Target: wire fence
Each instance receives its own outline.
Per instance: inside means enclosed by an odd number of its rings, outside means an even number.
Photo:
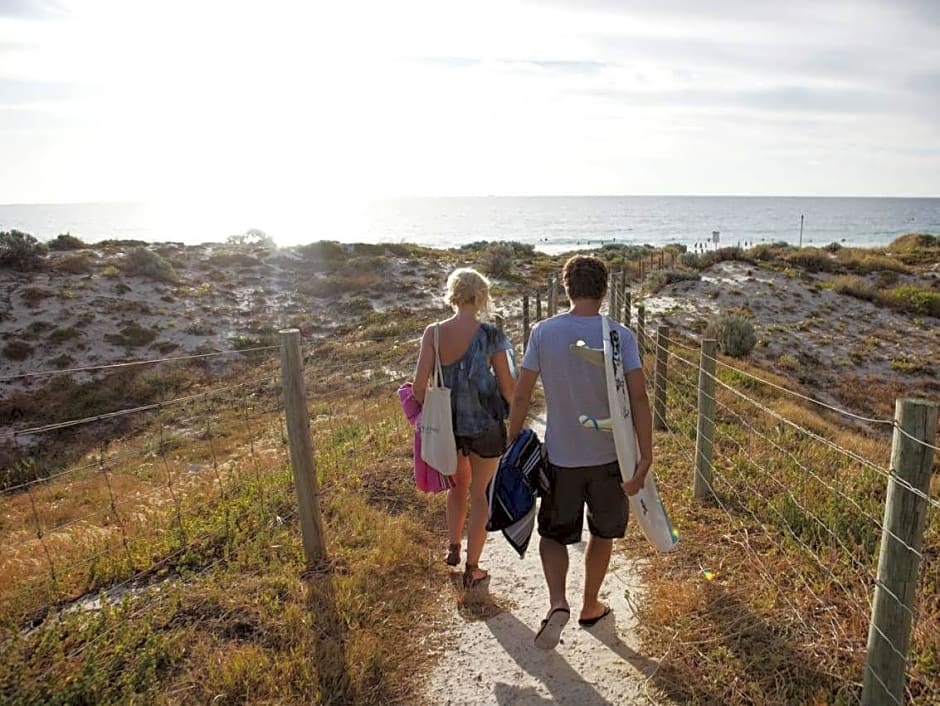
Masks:
[[[179,576],[182,565],[201,573],[225,561],[224,542],[248,515],[264,526],[279,525],[295,517],[279,373],[271,353],[279,347],[265,346],[250,351],[256,356],[250,377],[221,377],[197,390],[176,390],[168,383],[152,402],[38,423],[22,423],[9,432],[23,453],[24,478],[0,487],[6,520],[0,529],[0,595],[9,617],[34,629],[52,617],[87,608],[103,590],[112,601]],[[709,490],[729,529],[722,546],[741,549],[735,570],[753,572],[770,590],[771,601],[783,611],[788,639],[810,653],[816,645],[838,645],[832,653],[815,655],[831,676],[867,671],[880,683],[883,677],[863,663],[875,588],[909,612],[913,622],[913,653],[880,634],[904,661],[908,696],[940,695],[936,674],[916,659],[936,637],[938,616],[927,603],[940,595],[930,568],[937,547],[937,498],[900,481],[887,461],[883,438],[874,438],[851,448],[828,431],[778,411],[769,390],[872,425],[899,428],[896,421],[867,418],[817,401],[721,360],[715,376],[714,452]],[[412,376],[421,332],[405,330],[310,342],[303,347],[304,374],[319,483],[323,492],[355,482],[372,502],[401,503],[402,494],[386,487],[376,466],[392,447],[410,454],[411,431],[397,407],[393,389]],[[658,417],[679,454],[695,467],[699,350],[675,340],[665,346],[646,330],[640,335],[647,351],[663,350],[668,360],[666,411]],[[915,548],[884,526],[885,485],[890,481],[928,505],[929,551]],[[876,572],[878,545],[885,533],[922,562],[917,605],[909,606],[880,581]],[[181,356],[72,370],[97,373],[149,365],[192,365],[209,356]],[[83,452],[63,466],[58,450],[42,441],[82,432]],[[118,631],[139,612],[154,609],[173,592],[156,590],[109,630]],[[675,474],[661,480],[670,503],[685,492]],[[522,323],[511,317],[503,323],[513,341],[523,341]],[[115,429],[115,421],[127,418],[138,422],[131,435]],[[89,642],[74,646],[69,658],[94,645]]]
[[[922,564],[917,603],[910,605],[877,577],[878,547],[885,534],[893,540],[894,552],[906,552],[922,562],[927,556],[884,525],[884,498],[889,481],[926,504],[932,514],[940,504],[933,496],[903,481],[885,461],[876,460],[872,450],[886,457],[887,447],[880,436],[849,449],[819,429],[813,429],[774,410],[774,403],[759,398],[767,388],[815,404],[819,402],[721,361],[714,377],[714,457],[705,460],[715,469],[708,486],[715,504],[723,511],[749,557],[748,563],[770,588],[775,599],[788,605],[798,644],[838,644],[837,652],[818,656],[823,660],[846,660],[837,674],[865,673],[881,686],[888,702],[900,701],[885,683],[887,676],[863,661],[872,630],[904,665],[907,695],[916,700],[940,696],[937,676],[918,662],[918,656],[936,648],[937,615],[930,607],[940,594]],[[696,349],[642,333],[646,349],[667,354],[668,413],[658,419],[693,468],[697,450],[694,420],[698,415],[700,358]],[[912,651],[904,644],[896,644],[872,618],[872,595],[877,588],[913,621]],[[825,408],[843,416],[902,431],[896,421],[866,418],[824,403]],[[936,552],[936,527],[928,516],[926,540]],[[728,381],[740,381],[742,375],[750,384],[746,393]],[[764,560],[772,556],[773,566],[786,565],[783,575]],[[924,447],[936,448],[927,441],[915,440]],[[849,683],[846,688],[857,689],[861,684]],[[763,546],[755,548],[758,536]]]

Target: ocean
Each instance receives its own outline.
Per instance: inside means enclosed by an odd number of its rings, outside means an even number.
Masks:
[[[715,231],[721,246],[780,241],[796,244],[802,244],[820,246],[835,242],[850,246],[877,247],[911,231],[940,234],[940,198],[772,197],[702,196],[550,196],[542,197],[469,197],[386,199],[369,202],[320,203],[255,205],[191,203],[164,204],[116,203],[0,205],[0,231],[16,228],[45,241],[67,231],[90,243],[105,239],[136,239],[151,242],[171,241],[192,244],[221,241],[255,227],[270,235],[278,245],[287,246],[328,239],[344,242],[409,242],[435,247],[452,247],[476,241],[516,240],[550,253],[596,247],[609,242],[651,245],[713,243]]]

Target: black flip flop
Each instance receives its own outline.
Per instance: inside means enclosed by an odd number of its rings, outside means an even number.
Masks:
[[[591,627],[598,623],[602,619],[611,613],[611,609],[610,606],[605,606],[605,610],[599,615],[593,618],[585,619],[579,619],[578,622],[581,627]]]
[[[549,614],[547,618],[542,621],[540,628],[534,639],[535,646],[541,649],[549,650],[555,648],[560,640],[560,635],[563,628],[570,618],[570,613],[569,609],[563,608],[554,608]]]

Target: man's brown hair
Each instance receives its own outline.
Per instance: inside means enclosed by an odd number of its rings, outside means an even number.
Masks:
[[[570,299],[602,299],[607,291],[608,269],[604,262],[596,256],[575,255],[565,263],[562,274],[563,282]]]

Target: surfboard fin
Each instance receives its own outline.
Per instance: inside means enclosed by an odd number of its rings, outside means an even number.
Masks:
[[[580,340],[577,343],[569,345],[569,349],[573,352],[577,354],[583,359],[592,364],[600,367],[604,367],[604,353],[603,349],[597,349],[589,347],[584,341]]]
[[[596,430],[611,432],[612,430],[612,422],[610,418],[604,419],[599,419],[585,415],[580,415],[578,420],[581,425],[588,428],[592,428]]]

